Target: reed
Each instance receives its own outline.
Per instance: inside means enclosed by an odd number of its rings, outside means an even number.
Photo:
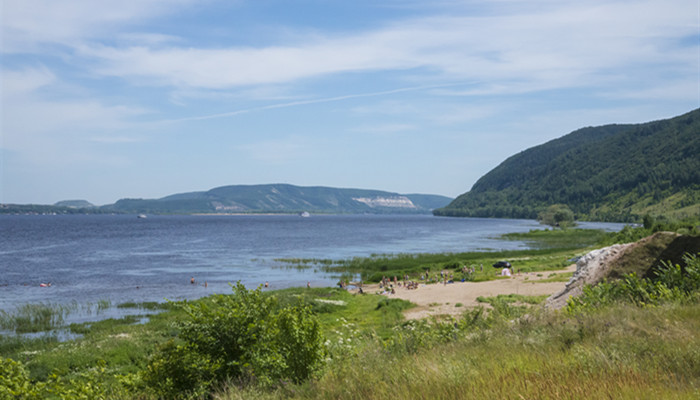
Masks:
[[[26,333],[32,333],[52,330],[61,327],[64,323],[65,316],[73,310],[77,308],[77,303],[65,304],[37,303],[39,304],[25,304],[18,307],[13,311],[9,312],[4,310],[0,310],[0,326],[4,329],[12,331],[19,334]]]

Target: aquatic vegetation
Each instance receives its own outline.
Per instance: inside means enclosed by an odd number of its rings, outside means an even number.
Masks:
[[[0,327],[20,334],[47,331],[61,327],[64,322],[65,316],[71,312],[78,309],[77,303],[61,304],[40,303],[38,304],[25,304],[18,307],[13,311],[0,310]]]

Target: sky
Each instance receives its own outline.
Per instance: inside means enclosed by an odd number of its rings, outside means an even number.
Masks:
[[[584,127],[615,123],[639,123],[673,117],[700,107],[700,3],[696,0],[462,0],[166,0],[2,0],[0,39],[0,203],[52,204],[63,199],[84,199],[98,205],[110,204],[121,198],[153,198],[228,185],[277,183],[385,190],[404,194],[423,193],[455,197],[469,190],[480,177],[514,154]]]

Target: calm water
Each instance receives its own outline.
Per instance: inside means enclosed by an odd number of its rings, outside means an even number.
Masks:
[[[0,216],[0,309],[6,310],[25,303],[49,302],[53,303],[110,301],[114,305],[129,301],[161,301],[168,299],[196,298],[215,293],[230,293],[228,283],[240,280],[250,288],[269,280],[272,289],[305,285],[308,280],[315,286],[333,285],[337,280],[320,271],[279,268],[276,258],[296,258],[341,259],[379,254],[515,249],[527,248],[524,243],[498,240],[497,235],[510,232],[522,232],[542,227],[537,222],[528,220],[442,218],[430,216],[332,216],[328,215],[305,218],[294,216],[152,216],[140,220],[134,216],[78,215],[74,216]],[[600,224],[595,226],[612,230],[621,228],[621,224]],[[38,287],[42,282],[52,282],[49,288]],[[195,277],[196,285],[190,285],[190,277]]]

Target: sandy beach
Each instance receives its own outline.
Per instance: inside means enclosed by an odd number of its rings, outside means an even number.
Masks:
[[[565,269],[556,271],[536,272],[517,274],[511,277],[485,282],[457,282],[449,284],[425,284],[421,283],[417,289],[408,289],[404,287],[396,287],[396,294],[386,294],[387,297],[407,300],[418,305],[404,312],[406,319],[418,319],[436,315],[458,315],[464,312],[466,307],[472,307],[485,304],[476,301],[479,296],[487,297],[496,296],[502,294],[541,295],[550,295],[560,291],[565,287],[566,282],[538,282],[546,279],[553,273],[564,273],[576,271],[575,263]],[[380,293],[379,284],[365,285],[362,289],[367,293]],[[456,303],[461,303],[462,307],[457,307]]]

